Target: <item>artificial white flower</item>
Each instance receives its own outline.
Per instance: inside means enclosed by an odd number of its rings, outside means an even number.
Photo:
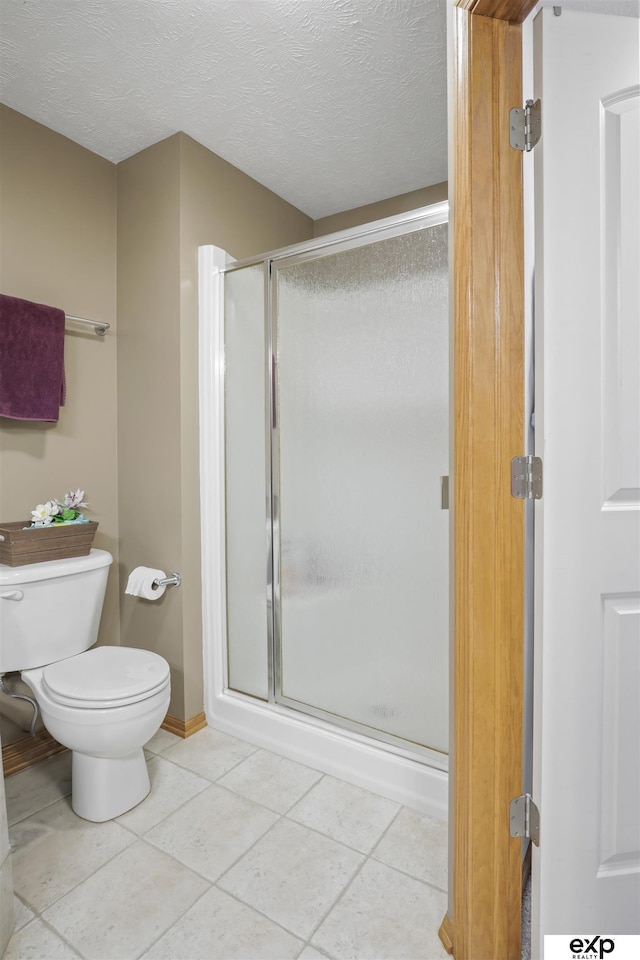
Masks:
[[[75,493],[71,490],[66,493],[64,499],[64,505],[69,509],[74,509],[78,510],[80,508],[86,507],[90,504],[83,502],[85,491],[78,488]]]
[[[32,515],[32,523],[44,526],[53,522],[53,517],[58,514],[59,508],[57,504],[51,501],[48,501],[44,504],[38,504],[35,509],[31,511]]]

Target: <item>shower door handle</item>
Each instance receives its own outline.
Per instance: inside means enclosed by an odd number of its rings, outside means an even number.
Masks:
[[[277,404],[277,362],[275,354],[272,354],[271,363],[271,392],[272,414],[272,427],[274,430],[278,427]]]
[[[449,476],[440,476],[441,484],[441,510],[449,510]]]

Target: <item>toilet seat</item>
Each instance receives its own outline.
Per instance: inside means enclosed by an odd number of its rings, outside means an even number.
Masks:
[[[49,665],[42,671],[42,684],[47,694],[55,703],[82,709],[95,709],[124,706],[148,699],[168,685],[170,680],[169,666],[163,658],[152,652],[136,648],[107,646],[94,648],[64,660]]]

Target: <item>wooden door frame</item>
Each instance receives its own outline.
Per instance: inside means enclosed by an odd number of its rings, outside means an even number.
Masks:
[[[441,940],[457,960],[520,960],[522,847],[509,833],[509,802],[522,792],[523,772],[524,614],[524,505],[510,496],[511,458],[524,455],[524,247],[522,154],[509,145],[509,109],[522,104],[522,23],[537,0],[456,0],[453,13],[452,129],[450,171],[451,218],[453,235],[453,547],[453,734],[451,752],[450,853],[449,908],[440,931]]]

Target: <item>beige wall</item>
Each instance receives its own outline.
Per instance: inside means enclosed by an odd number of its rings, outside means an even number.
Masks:
[[[448,186],[447,181],[417,190],[320,219],[314,222],[314,236],[319,237],[327,234],[403,213],[447,199],[448,195]]]
[[[184,134],[177,134],[118,165],[118,336],[120,543],[122,589],[130,570],[140,564],[180,571],[184,581],[180,589],[168,588],[161,600],[151,603],[124,596],[122,600],[122,643],[153,649],[172,663],[171,715],[186,720],[203,710],[200,563],[198,376],[197,246],[209,243],[226,249],[235,259],[312,237],[313,221]]]
[[[167,570],[181,570],[180,356],[180,292],[179,288],[180,232],[179,140],[175,136],[140,153],[118,165],[118,388],[119,519],[121,571],[121,643],[153,650],[166,658],[172,667],[172,715],[183,717],[182,590],[167,590],[163,598],[153,603],[123,595],[129,573],[139,564]]]
[[[0,293],[61,307],[68,314],[109,321],[113,332],[103,338],[69,325],[65,339],[66,401],[57,424],[0,419],[0,521],[30,519],[30,509],[43,500],[62,496],[71,486],[84,488],[90,504],[89,516],[100,524],[94,545],[110,551],[118,562],[116,402],[116,167],[80,146],[0,104]],[[114,569],[110,576],[100,639],[119,642],[118,572]]]
[[[179,134],[181,149],[181,199],[183,242],[183,269],[187,269],[191,278],[190,285],[194,290],[197,245],[211,243],[225,250],[235,259],[244,259],[286,245],[313,238],[313,221],[299,210],[186,135]]]

